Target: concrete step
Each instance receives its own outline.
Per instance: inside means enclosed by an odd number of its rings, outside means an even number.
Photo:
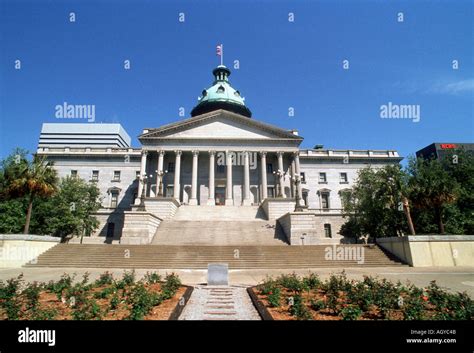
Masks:
[[[403,264],[388,256],[378,247],[364,247],[364,262],[360,264],[354,259],[350,260],[325,260],[325,246],[241,246],[237,247],[229,246],[177,246],[155,245],[131,245],[59,244],[39,256],[37,261],[29,263],[25,267],[52,267],[107,268],[186,269],[206,269],[208,263],[219,262],[228,263],[230,269],[287,268],[345,267],[399,266]],[[238,250],[237,257],[235,250]]]
[[[214,220],[209,220],[205,221],[201,220],[177,220],[175,219],[163,221],[157,230],[151,244],[156,245],[288,245],[286,241],[286,237],[280,227],[276,223],[263,220],[254,219],[245,221],[240,220],[238,221],[232,220],[222,221],[219,217]]]
[[[196,221],[200,220],[204,221],[215,220],[225,221],[240,220],[246,221],[256,219],[265,219],[265,216],[259,206],[211,206],[201,205],[197,206],[183,205],[178,210],[173,218],[175,220],[179,220]]]

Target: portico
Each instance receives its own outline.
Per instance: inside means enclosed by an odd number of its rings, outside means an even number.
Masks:
[[[259,151],[250,149],[245,150],[243,145],[240,150],[219,149],[215,146],[210,145],[205,148],[171,150],[161,149],[157,150],[147,149],[142,154],[140,171],[143,171],[137,197],[138,203],[145,182],[145,198],[157,198],[172,197],[181,204],[200,205],[250,206],[259,204],[268,197],[278,197],[278,190],[282,190],[280,198],[294,198],[290,179],[290,175],[294,174],[293,166],[296,152],[272,150]],[[283,171],[283,175],[279,176],[274,172],[278,170]]]

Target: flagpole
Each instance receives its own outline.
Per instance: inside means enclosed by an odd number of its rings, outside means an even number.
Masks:
[[[223,54],[224,56],[223,52],[224,54],[223,48],[223,44],[221,44],[221,66],[223,66]]]

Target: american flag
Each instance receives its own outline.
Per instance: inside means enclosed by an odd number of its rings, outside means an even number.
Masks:
[[[216,55],[221,56],[222,56],[222,51],[223,47],[222,49],[222,44],[218,45],[217,44],[216,51]]]

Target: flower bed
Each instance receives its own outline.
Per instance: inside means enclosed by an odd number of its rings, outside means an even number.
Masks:
[[[472,320],[474,316],[474,301],[465,293],[450,293],[442,289],[433,280],[427,288],[419,288],[411,284],[393,283],[385,279],[379,279],[365,276],[362,281],[348,280],[343,273],[339,275],[333,275],[328,279],[322,282],[316,274],[310,274],[305,277],[300,277],[295,274],[281,276],[277,278],[268,278],[262,283],[250,289],[257,301],[256,306],[264,318],[269,315],[275,320]]]
[[[105,272],[94,282],[89,282],[87,272],[80,282],[74,282],[74,276],[65,274],[57,281],[51,281],[47,283],[24,283],[21,275],[6,282],[0,281],[0,320],[167,320],[178,305],[183,305],[183,296],[187,289],[175,274],[168,274],[163,280],[157,273],[147,273],[142,280],[136,281],[134,271],[129,272],[125,271],[121,279],[114,279],[110,273]]]

